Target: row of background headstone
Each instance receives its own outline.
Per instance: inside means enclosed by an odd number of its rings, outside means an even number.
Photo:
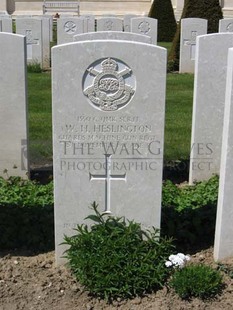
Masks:
[[[130,31],[149,36],[152,44],[157,44],[157,20],[146,17],[137,17],[128,15],[123,19],[112,17],[104,17],[97,20],[97,26],[95,23],[95,17],[90,15],[82,17],[69,16],[71,17],[63,16],[57,20],[57,43],[62,44],[72,42],[74,35],[90,32],[94,32],[97,27],[97,31]],[[27,36],[28,50],[28,63],[33,62],[39,62],[44,69],[50,66],[50,46],[48,36],[50,37],[50,43],[53,39],[53,17],[48,15],[44,15],[41,17],[33,17],[33,19],[38,19],[42,20],[42,25],[38,22],[29,21],[25,16],[17,17],[16,22],[16,33],[25,35]],[[187,18],[181,20],[180,58],[180,73],[194,73],[194,67],[196,44],[196,36],[207,34],[207,20],[196,18]],[[12,32],[12,21],[10,16],[0,16],[0,30],[3,32]],[[225,19],[219,21],[219,32],[233,32],[233,19]]]
[[[120,31],[131,32],[146,35],[151,37],[151,44],[157,44],[157,20],[147,17],[137,17],[133,16],[130,18],[122,19],[115,17],[106,17],[100,18],[96,20],[96,31]],[[57,20],[57,43],[60,44],[71,42],[73,41],[73,36],[79,34],[90,32],[95,32],[95,20],[94,16],[90,17],[85,18],[75,17],[62,17]]]
[[[221,34],[216,34],[200,36],[197,39],[197,51],[194,92],[194,101],[192,139],[192,149],[190,167],[190,181],[207,179],[214,173],[220,173],[220,162],[223,132],[223,123],[225,97],[227,58],[228,49],[233,46],[233,34],[229,33],[223,33]],[[8,144],[14,151],[10,150],[8,157],[6,153],[8,149],[7,144],[4,146],[3,159],[1,163],[9,173],[16,173],[19,175],[18,171],[20,166],[28,167],[27,163],[23,162],[22,158],[27,153],[26,140],[26,120],[22,126],[23,130],[21,134],[17,124],[17,129],[8,125],[10,129],[6,136],[10,138],[12,134],[18,140],[14,143]],[[13,44],[11,40],[12,36],[6,38],[6,34],[2,34],[3,39],[5,35],[4,44],[0,43],[7,51],[12,50],[12,53],[2,51],[1,55],[7,55],[1,58],[4,75],[7,79],[5,72],[11,71],[5,69],[6,64],[12,63],[9,58],[4,57],[13,57],[13,50],[19,51],[17,47],[13,49],[8,47]],[[0,86],[9,91],[3,93],[1,107],[2,111],[1,116],[7,111],[10,117],[5,119],[14,119],[12,112],[7,109],[4,103],[8,102],[7,97],[10,92],[6,85],[6,80],[2,79],[4,83]],[[14,100],[20,98],[25,98],[26,86],[21,84],[17,81],[21,93],[18,92],[16,86],[14,86]],[[22,80],[25,84],[25,69],[21,63],[20,65],[13,63],[14,69],[19,68],[19,73],[21,69]],[[10,160],[11,156],[15,152],[14,146],[20,147],[20,157]],[[26,118],[26,105],[20,108],[24,113],[22,120]],[[17,120],[19,116],[17,108],[14,108],[14,104],[9,104],[17,113]],[[4,158],[11,163],[9,168],[4,162]],[[17,138],[16,131],[20,134],[20,138]],[[24,45],[21,38],[21,50]],[[15,141],[11,137],[10,142]],[[3,132],[6,134],[6,127]],[[20,74],[14,76],[20,76]]]
[[[207,34],[207,27],[208,21],[204,19],[198,18],[185,18],[181,20],[181,26],[180,49],[180,54],[179,73],[194,73],[195,65],[196,38],[198,36]],[[229,33],[233,32],[233,19],[223,19],[219,21],[219,33],[225,32]]]
[[[45,15],[41,17],[33,17],[27,18],[23,16],[16,18],[16,33],[19,34],[26,35],[27,41],[27,55],[28,63],[39,63],[42,68],[48,68],[50,65],[50,43],[53,39],[53,17]],[[105,17],[97,20],[97,31],[123,31],[123,25],[125,30],[132,28],[132,32],[150,36],[152,44],[157,44],[157,20],[145,17],[126,16],[123,23],[123,20],[115,17]],[[73,35],[95,31],[95,20],[94,16],[80,17],[64,17],[57,19],[57,43],[62,44],[70,42],[73,42]],[[4,32],[12,32],[12,19],[9,17],[0,18],[0,26]]]

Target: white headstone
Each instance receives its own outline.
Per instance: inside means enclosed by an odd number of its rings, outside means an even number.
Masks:
[[[29,18],[17,18],[16,21],[16,33],[19,34],[24,35],[26,36],[27,50],[27,62],[30,63],[39,63],[42,67],[42,21],[41,19]]]
[[[53,16],[51,15],[42,15],[41,18],[45,19],[49,19],[49,30],[50,28],[49,32],[50,42],[53,42]]]
[[[1,143],[0,162],[0,175],[4,177],[15,176],[19,176],[23,178],[27,178],[27,174],[29,170],[28,161],[28,153],[27,148],[28,144],[27,115],[26,79],[26,46],[25,37],[23,36],[6,33],[0,33],[0,95],[0,139]]]
[[[87,32],[94,32],[95,30],[95,16],[93,15],[86,15],[79,18],[83,18],[84,22],[84,30],[85,34]]]
[[[207,32],[207,25],[208,21],[204,19],[198,18],[184,18],[186,19],[181,19],[181,27],[180,50],[180,55],[179,72],[182,73],[194,73],[195,58],[196,50],[196,40],[197,36],[201,35],[205,35]]]
[[[155,19],[147,17],[136,17],[131,19],[131,30],[134,34],[135,33],[146,35],[151,37],[152,43],[156,45],[157,43],[157,27],[158,23],[157,19]]]
[[[224,116],[223,135],[222,149],[221,162],[219,190],[217,212],[216,224],[215,233],[214,252],[214,256],[215,260],[222,260],[233,256],[233,198],[232,194],[233,180],[233,50],[231,47],[228,54],[227,76],[226,89],[226,95]]]
[[[190,164],[190,173],[189,180],[191,184],[195,181],[207,180],[214,174],[218,174],[220,170],[220,161],[222,141],[223,119],[225,97],[227,62],[227,57],[228,49],[233,46],[233,34],[229,33],[219,33],[201,36],[197,38],[197,49],[195,69],[194,92],[193,108],[192,129]]]
[[[85,217],[90,214],[89,205],[95,201],[99,204],[99,211],[116,216],[123,216],[141,223],[144,228],[160,227],[162,172],[163,156],[166,67],[166,50],[156,46],[139,42],[119,41],[104,41],[86,41],[54,47],[52,51],[53,75],[53,142],[55,193],[56,258],[58,263],[64,262],[61,258],[65,247],[59,245],[63,240],[64,234],[72,235],[77,224],[83,223]],[[140,67],[138,64],[140,58]]]
[[[132,15],[128,14],[124,16],[123,23],[123,27],[125,32],[131,32],[131,19],[137,17],[136,15],[130,14]]]
[[[50,50],[51,52],[50,43],[50,39],[51,27],[50,22],[51,22],[49,18],[46,18],[42,17],[42,67],[45,68],[49,68],[50,66]]]
[[[219,30],[220,34],[222,32],[233,32],[233,19],[222,19],[220,20],[219,21]]]
[[[53,31],[53,28],[51,28],[51,21],[53,24],[53,21],[52,16],[43,15],[41,16],[33,16],[32,18],[38,19],[42,21],[42,34],[41,39],[42,39],[41,43],[42,49],[42,68],[45,69],[50,67],[50,55],[51,47],[50,49],[51,35],[51,31]]]
[[[1,23],[2,25],[2,30],[0,31],[4,32],[7,32],[12,33],[12,18],[10,16],[6,15],[7,16],[0,16]]]
[[[151,44],[151,38],[147,36],[138,34],[125,32],[113,31],[109,31],[107,32],[106,31],[98,32],[86,33],[74,36],[74,41],[78,41],[97,40],[121,40],[136,41]]]
[[[57,44],[62,44],[66,43],[73,42],[73,36],[84,32],[84,21],[82,18],[76,17],[68,17],[66,18],[64,17],[57,20]]]
[[[232,193],[233,179],[233,48],[229,49],[228,60],[227,76],[226,89],[226,95],[224,117],[223,139],[221,160],[220,179],[218,201],[217,209],[216,228],[215,234],[214,255],[215,260],[220,260],[228,258],[233,256],[233,197]]]
[[[123,31],[123,20],[119,18],[115,17],[108,16],[110,17],[104,17],[97,19],[97,31]]]

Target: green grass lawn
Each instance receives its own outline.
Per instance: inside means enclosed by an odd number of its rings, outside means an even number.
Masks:
[[[193,92],[193,84],[194,76],[190,74],[168,74],[167,79],[166,107],[165,135],[165,160],[169,160],[188,159],[189,157],[191,137],[192,108]]]
[[[28,73],[28,90],[29,112],[29,140],[30,160],[32,164],[38,164],[51,163],[52,159],[52,122],[51,91],[51,75],[48,71],[47,73]]]
[[[193,93],[193,75],[187,74],[168,74],[167,79],[166,110],[165,143],[165,160],[169,160],[188,159],[190,150],[191,128],[192,101]],[[32,164],[43,164],[52,162],[52,133],[51,100],[51,75],[49,71],[45,73],[29,73],[28,76],[29,110],[29,128],[30,150],[30,159]]]
[[[172,42],[158,42],[158,45],[167,49],[167,54],[169,54],[170,48],[171,50]]]

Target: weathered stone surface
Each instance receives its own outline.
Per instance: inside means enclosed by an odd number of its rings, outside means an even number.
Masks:
[[[6,15],[4,16],[0,15],[0,19],[2,26],[2,27],[1,31],[3,32],[7,32],[12,33],[12,18],[10,16]]]
[[[232,188],[233,182],[233,49],[231,48],[228,55],[227,79],[226,86],[226,93],[224,117],[224,121],[223,136],[221,160],[220,179],[217,213],[215,237],[214,252],[214,257],[216,260],[220,260],[228,258],[233,256],[233,194]]]
[[[157,27],[158,23],[157,19],[155,19],[147,17],[136,17],[131,19],[131,30],[134,34],[135,33],[146,35],[151,37],[151,42],[156,45],[157,43]]]
[[[66,43],[73,42],[73,37],[74,35],[84,33],[84,20],[83,18],[75,17],[64,17],[57,20],[57,44],[62,44]]]
[[[134,33],[125,32],[113,31],[100,31],[98,32],[86,33],[74,36],[74,41],[78,41],[95,40],[121,40],[136,41],[150,44],[151,42],[151,38],[148,36],[138,34]]]
[[[83,18],[84,22],[84,32],[94,32],[95,30],[95,16],[93,15],[84,15],[86,16],[82,16],[79,18]]]
[[[195,181],[199,181],[208,179],[214,174],[219,174],[220,170],[220,161],[222,141],[223,120],[225,101],[226,78],[227,66],[227,59],[228,49],[233,46],[233,33],[216,33],[197,37],[197,47],[194,88],[193,110],[192,129],[190,165],[190,175],[189,180],[191,184]]]
[[[131,19],[138,16],[132,14],[128,14],[124,16],[123,23],[123,28],[125,32],[131,32]]]
[[[220,34],[222,32],[233,32],[233,19],[221,19],[219,22],[219,30]]]
[[[63,241],[64,234],[70,235],[74,234],[73,228],[79,223],[83,223],[86,216],[90,214],[89,206],[94,200],[98,203],[100,212],[128,218],[143,224],[143,228],[160,227],[162,173],[163,157],[164,125],[166,66],[166,50],[155,45],[125,41],[103,41],[84,41],[55,47],[52,52],[53,72],[53,127],[54,155],[55,201],[56,249],[56,258],[58,263],[63,263],[61,256],[66,247],[58,245]]]
[[[179,72],[182,73],[194,73],[195,58],[196,50],[196,40],[197,36],[201,35],[205,35],[207,32],[207,20],[199,18],[186,18],[181,20],[181,28],[180,51],[180,57]]]
[[[41,65],[42,68],[42,21],[41,19],[31,18],[17,18],[16,21],[16,33],[21,35],[25,35],[26,37],[27,49],[27,62],[32,64],[37,63]]]
[[[26,80],[26,46],[25,37],[18,35],[4,33],[0,33],[0,95],[0,139],[1,143],[0,162],[0,175],[4,177],[15,176],[19,176],[23,178],[27,178],[27,174],[29,170],[28,163],[28,153],[27,114]]]
[[[123,20],[119,18],[115,17],[108,16],[110,17],[104,17],[97,19],[97,31],[123,31]]]

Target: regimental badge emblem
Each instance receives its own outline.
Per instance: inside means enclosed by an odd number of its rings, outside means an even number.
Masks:
[[[233,23],[229,23],[231,24],[228,24],[226,28],[227,32],[233,32]]]
[[[151,28],[149,23],[145,21],[141,22],[138,26],[139,31],[146,35],[147,34],[148,34]]]
[[[130,68],[125,64],[112,58],[107,58],[96,62],[87,69],[85,75],[84,74],[83,91],[84,95],[88,97],[92,105],[93,105],[100,110],[105,111],[114,111],[119,109],[127,105],[132,98],[135,92],[135,79]]]
[[[64,24],[64,29],[67,34],[73,34],[75,33],[77,28],[76,24],[72,21],[69,21]]]

